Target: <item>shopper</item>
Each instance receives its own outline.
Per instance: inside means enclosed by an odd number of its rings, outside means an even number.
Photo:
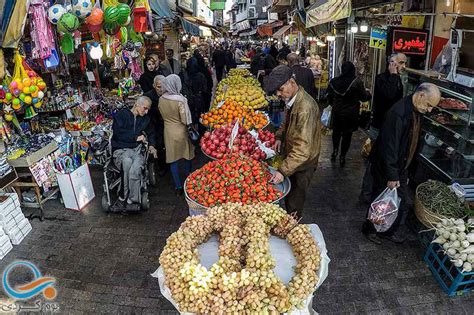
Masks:
[[[228,74],[232,68],[236,68],[237,64],[235,59],[233,50],[231,48],[227,48],[225,51],[226,70]]]
[[[155,147],[156,141],[154,128],[151,125],[149,116],[147,114],[151,106],[151,100],[145,96],[141,96],[137,100],[132,109],[125,108],[118,112],[114,117],[112,128],[113,133],[111,141],[113,159],[114,163],[121,171],[122,182],[118,200],[112,207],[111,211],[122,211],[128,205],[140,203],[139,197],[140,195],[142,170],[145,162],[144,156],[141,152],[140,144],[147,140],[149,144],[149,152],[156,157],[157,153]]]
[[[167,73],[165,74],[166,76],[170,74],[175,74],[180,75],[178,74],[182,71],[181,70],[180,64],[178,60],[174,58],[174,50],[172,49],[167,49],[166,52],[166,59],[162,64],[166,69]]]
[[[276,46],[276,44],[274,41],[271,45],[270,50],[270,55],[271,55],[276,59],[278,60],[277,55],[278,57],[279,52]]]
[[[286,104],[285,113],[286,118],[277,133],[277,139],[274,148],[277,152],[282,151],[283,160],[281,165],[275,173],[272,179],[274,183],[281,183],[285,176],[289,177],[291,184],[291,190],[285,200],[286,208],[288,212],[295,212],[302,217],[306,193],[317,165],[320,151],[321,139],[321,127],[319,119],[319,110],[316,101],[300,86],[296,83],[291,68],[287,66],[281,65],[275,68],[265,80],[265,89],[268,94],[276,93]]]
[[[222,80],[224,72],[224,68],[226,65],[226,60],[225,53],[222,49],[220,45],[218,45],[212,56],[212,65],[214,66],[216,74],[216,78],[219,83]]]
[[[204,106],[204,110],[206,113],[209,109],[211,101],[212,95],[213,84],[213,80],[210,69],[209,68],[206,64],[206,62],[198,50],[194,50],[194,57],[197,61],[197,66],[199,70],[199,72],[203,74],[206,79],[206,87],[207,87],[204,93],[203,94]]]
[[[282,46],[282,47],[279,52],[283,54],[286,58],[288,54],[292,52],[291,51],[287,43],[283,43]]]
[[[388,60],[388,66],[385,72],[378,75],[376,77],[374,88],[373,111],[373,118],[371,124],[371,138],[375,140],[383,123],[385,115],[392,106],[403,97],[403,87],[400,75],[405,69],[407,61],[407,57],[401,53],[395,53],[390,56]]]
[[[377,244],[381,244],[380,236],[396,243],[402,243],[405,239],[403,228],[408,209],[407,202],[407,168],[415,155],[420,133],[420,115],[429,112],[438,105],[441,95],[436,85],[429,83],[423,83],[416,89],[415,93],[403,98],[393,105],[387,113],[384,121],[381,127],[379,136],[375,142],[370,155],[371,171],[373,180],[372,201],[387,187],[391,189],[397,188],[398,197],[401,198],[397,219],[389,230],[385,233],[376,233],[372,223],[366,219],[362,231],[369,240]]]
[[[315,98],[316,93],[315,88],[314,76],[312,71],[308,68],[304,67],[300,65],[300,58],[298,54],[294,53],[290,53],[287,57],[288,65],[292,69],[295,76],[295,79],[298,85],[302,86],[308,94]]]
[[[186,69],[183,73],[183,90],[186,86],[187,94],[182,93],[186,96],[188,101],[188,105],[190,109],[192,116],[193,123],[196,124],[198,123],[200,115],[206,111],[203,95],[207,92],[207,85],[205,76],[200,72],[198,67],[197,62],[194,58],[189,58],[186,64]]]
[[[350,147],[352,137],[352,133],[358,129],[360,106],[360,102],[364,102],[370,100],[371,94],[366,90],[362,81],[356,77],[356,70],[353,62],[347,61],[342,64],[341,70],[341,74],[337,77],[331,80],[328,87],[328,101],[332,106],[332,111],[331,116],[333,133],[332,137],[333,143],[333,151],[331,157],[331,161],[335,161],[338,155],[340,146],[340,165],[344,168],[346,155]]]
[[[288,65],[288,61],[287,60],[283,53],[278,53],[276,58],[278,65]]]
[[[162,93],[162,87],[161,89],[162,82],[166,77],[162,75],[157,75],[154,79],[153,89],[143,95],[147,97],[151,100],[152,104],[148,114],[155,131],[156,139],[156,148],[158,152],[157,163],[157,170],[160,177],[165,176],[167,169],[165,156],[164,137],[164,123],[160,113],[158,109],[159,100]]]
[[[253,58],[256,54],[257,52],[255,46],[252,45],[248,51],[247,56],[249,59],[253,59]]]
[[[181,94],[182,84],[179,76],[173,74],[163,79],[162,88],[164,93],[160,99],[159,105],[159,109],[164,121],[164,139],[166,151],[166,162],[170,164],[173,179],[175,184],[176,194],[180,197],[183,193],[183,182],[180,177],[179,172],[179,166],[180,162],[184,162],[184,174],[186,178],[191,173],[192,161],[195,157],[194,148],[188,137],[187,126],[192,124],[192,119],[190,109],[189,110],[187,99]]]
[[[159,74],[156,70],[155,68],[156,66],[154,58],[153,58],[149,56],[145,60],[145,67],[144,72],[140,77],[138,82],[143,92],[144,93],[149,92],[147,91],[153,90],[153,84],[155,76]]]
[[[261,49],[261,47],[257,47],[256,50],[255,54],[251,60],[250,68],[250,72],[255,76],[257,76],[259,72],[260,71],[265,69],[265,60],[264,55]]]
[[[235,60],[237,65],[239,65],[243,63],[241,59],[245,56],[243,51],[242,50],[238,45],[235,49],[234,56]]]

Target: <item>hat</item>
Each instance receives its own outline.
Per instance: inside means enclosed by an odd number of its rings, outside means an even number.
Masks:
[[[280,65],[276,67],[275,67],[270,74],[270,75],[264,78],[264,84],[265,90],[268,95],[272,94],[277,90],[284,84],[293,76],[293,72],[291,68],[285,65]]]

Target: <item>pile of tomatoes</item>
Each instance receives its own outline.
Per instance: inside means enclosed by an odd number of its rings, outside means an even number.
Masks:
[[[262,112],[258,112],[251,109],[244,108],[230,99],[226,99],[224,103],[221,107],[212,109],[208,112],[201,115],[201,122],[204,126],[217,129],[226,124],[231,123],[237,120],[242,122],[244,128],[248,130],[253,129],[263,129],[269,122],[268,117]]]
[[[280,198],[283,193],[275,188],[270,182],[271,174],[268,169],[262,162],[238,154],[234,154],[223,159],[210,162],[190,175],[186,182],[186,191],[189,197],[194,201],[204,206],[209,207],[222,204],[229,202],[239,202],[245,204],[251,204],[261,202],[273,202]]]
[[[229,144],[234,124],[228,124],[211,132],[206,132],[201,139],[200,144],[203,152],[210,157],[217,159],[221,159],[227,154],[233,152],[245,155],[257,160],[265,160],[267,157],[266,153],[260,149],[255,138],[243,127],[239,127],[238,132],[233,142],[233,147],[229,149]],[[264,139],[263,143],[269,148],[274,142],[274,135],[267,131],[259,130],[258,135]]]

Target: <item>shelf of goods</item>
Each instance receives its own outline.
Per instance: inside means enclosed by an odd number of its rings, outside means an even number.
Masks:
[[[474,89],[441,79],[436,79],[408,71],[408,94],[413,92],[420,83],[426,82],[433,83],[439,87],[442,97],[440,104],[430,113],[424,114],[422,120],[422,129],[419,146],[419,161],[425,165],[441,179],[446,182],[458,182],[467,191],[466,200],[474,201],[474,131],[473,127],[474,119]]]

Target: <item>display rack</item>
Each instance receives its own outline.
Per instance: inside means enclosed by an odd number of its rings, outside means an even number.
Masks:
[[[425,82],[433,83],[439,87],[443,98],[450,98],[462,102],[467,106],[467,110],[435,108],[431,113],[423,114],[422,129],[419,146],[419,161],[426,166],[439,177],[450,183],[457,182],[467,191],[467,200],[474,200],[474,170],[473,166],[474,158],[474,102],[474,88],[470,88],[442,79],[433,77],[432,73],[426,73],[408,70],[408,84],[407,88],[408,94],[412,93],[419,84]]]

